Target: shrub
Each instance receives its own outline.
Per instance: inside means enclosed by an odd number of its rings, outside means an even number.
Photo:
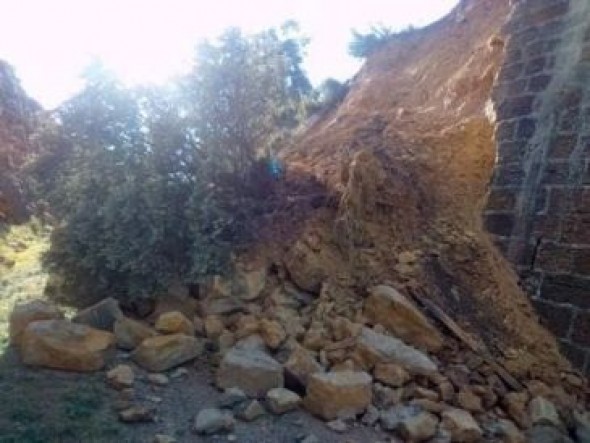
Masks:
[[[364,34],[360,33],[355,30],[352,31],[353,35],[352,41],[349,44],[349,54],[358,58],[366,58],[382,47],[391,40],[394,35],[392,29],[382,25],[377,25],[372,27],[368,33]]]

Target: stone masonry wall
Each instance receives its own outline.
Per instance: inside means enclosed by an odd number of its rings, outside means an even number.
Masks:
[[[497,164],[484,217],[487,228],[496,237],[498,245],[516,266],[544,324],[558,336],[566,353],[574,365],[590,373],[590,0],[522,0],[515,4],[513,13],[506,27],[506,59],[496,81],[494,96],[497,118],[496,134]]]

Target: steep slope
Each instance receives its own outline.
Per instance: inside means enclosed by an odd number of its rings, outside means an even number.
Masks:
[[[489,98],[496,74],[503,59],[503,41],[499,33],[510,12],[509,0],[475,0],[462,2],[449,16],[425,29],[403,34],[370,58],[354,80],[350,92],[339,107],[313,124],[295,145],[285,155],[292,182],[299,182],[307,177],[322,184],[329,204],[314,209],[313,202],[296,210],[307,215],[302,231],[290,236],[283,253],[269,253],[276,262],[282,262],[290,278],[303,289],[319,292],[329,286],[342,311],[355,316],[355,300],[364,295],[368,286],[386,281],[407,293],[420,294],[434,301],[488,347],[514,374],[555,379],[567,363],[560,355],[554,338],[541,326],[528,300],[519,287],[514,272],[493,245],[481,222],[481,215],[495,159],[491,105]],[[289,231],[279,224],[274,232]]]

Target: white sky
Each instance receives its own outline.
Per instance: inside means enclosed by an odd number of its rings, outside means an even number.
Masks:
[[[305,68],[315,85],[330,76],[343,80],[353,75],[360,63],[346,54],[352,28],[364,30],[374,23],[381,23],[399,30],[410,24],[417,26],[428,24],[447,13],[459,0],[355,0],[348,2],[340,0],[134,0],[0,0],[2,23],[0,27],[0,57],[14,66],[27,92],[47,107],[54,107],[81,87],[80,73],[93,57],[99,57],[128,84],[151,82],[159,83],[186,69],[191,60],[195,43],[205,37],[214,37],[230,26],[238,26],[247,31],[255,31],[278,25],[288,19],[298,20],[304,34],[311,38]]]

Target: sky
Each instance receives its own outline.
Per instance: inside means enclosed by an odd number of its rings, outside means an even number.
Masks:
[[[397,30],[411,26],[424,26],[445,15],[459,0],[251,0],[39,0],[0,0],[0,9],[3,15],[0,30],[0,58],[12,64],[26,92],[47,108],[53,108],[82,88],[81,71],[94,59],[99,58],[127,84],[151,83],[162,84],[169,78],[188,70],[196,43],[204,38],[214,38],[229,26],[239,26],[247,32],[254,32],[280,24],[289,19],[299,22],[303,34],[311,39],[304,68],[315,85],[329,77],[344,80],[351,77],[360,67],[360,62],[346,54],[352,28],[365,31],[372,25],[380,23]]]

